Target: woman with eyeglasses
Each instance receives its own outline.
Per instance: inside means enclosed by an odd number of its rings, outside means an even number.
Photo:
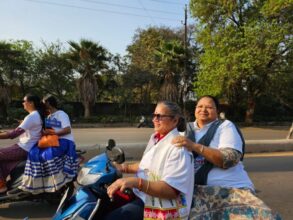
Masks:
[[[244,140],[240,131],[231,121],[218,119],[219,102],[215,97],[207,95],[198,99],[195,111],[195,116],[196,120],[187,124],[187,128],[185,132],[185,136],[179,136],[174,138],[172,143],[178,147],[183,147],[194,153],[194,161],[195,185],[193,199],[193,205],[191,212],[190,219],[273,219],[278,218],[260,199],[255,196],[255,192],[253,184],[244,168],[242,161],[244,153]]]
[[[183,148],[178,148],[171,144],[172,139],[179,135],[179,131],[185,131],[185,120],[178,105],[174,103],[166,101],[158,102],[153,115],[154,134],[152,134],[142,158],[139,163],[125,163],[121,165],[116,164],[117,169],[125,173],[135,174],[135,176],[127,177],[119,179],[108,187],[107,192],[110,198],[113,197],[118,190],[122,191],[129,188],[132,189],[136,196],[134,200],[106,215],[103,219],[137,220],[146,219],[188,219],[189,209],[190,211],[193,185],[193,161],[192,156],[188,151]]]
[[[27,94],[23,100],[23,105],[24,109],[29,113],[24,119],[18,126],[18,127],[11,131],[1,132],[0,135],[0,139],[13,139],[19,137],[18,143],[8,147],[0,148],[0,193],[6,193],[7,189],[6,184],[6,179],[9,174],[14,167],[21,161],[26,160],[28,152],[33,146],[37,143],[41,136],[42,125],[43,111],[42,105],[38,96],[30,94]]]

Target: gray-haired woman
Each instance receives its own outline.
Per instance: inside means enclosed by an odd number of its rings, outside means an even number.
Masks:
[[[141,160],[139,163],[116,165],[119,170],[126,173],[135,173],[136,177],[128,177],[119,179],[108,187],[108,195],[112,198],[117,190],[123,190],[127,188],[132,188],[136,196],[135,200],[115,210],[103,218],[106,219],[144,219],[187,219],[191,204],[191,198],[193,186],[193,161],[192,156],[188,151],[183,148],[176,148],[171,142],[174,137],[179,135],[179,131],[185,131],[185,121],[177,104],[166,101],[162,101],[157,104],[153,117],[154,130],[155,132],[151,137]]]

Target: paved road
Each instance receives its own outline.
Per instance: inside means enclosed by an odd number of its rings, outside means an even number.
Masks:
[[[293,152],[288,152],[286,153],[256,154],[249,154],[245,160],[245,165],[251,178],[255,185],[259,197],[264,200],[266,204],[270,206],[274,210],[279,212],[282,216],[284,220],[291,220],[293,217],[293,189],[292,185],[293,179]],[[50,220],[57,207],[49,205],[45,202],[41,203],[33,202],[18,202],[20,203],[0,204],[0,220],[20,220],[27,216],[29,216],[31,220]]]
[[[251,178],[254,182],[259,195],[269,206],[281,213],[282,217],[286,220],[293,219],[293,189],[292,185],[293,179],[293,153],[287,153],[275,153],[268,157],[262,157],[267,154],[261,154],[256,157],[249,158],[252,154],[246,156],[245,164]],[[80,129],[75,128],[73,131],[78,146],[91,146],[97,144],[105,146],[109,138],[114,138],[118,144],[137,142],[142,143],[146,142],[153,131],[151,128],[102,128]],[[39,220],[46,220],[50,219],[56,209],[56,206],[51,206],[45,203],[20,202],[16,203],[4,204],[0,205],[0,219],[7,220],[22,219],[26,216],[30,216],[30,219]],[[286,137],[289,127],[269,127],[265,128],[247,127],[242,129],[243,133],[246,140],[277,139],[282,139]],[[0,140],[0,147],[6,146],[12,143],[15,143],[15,140]],[[93,150],[88,156],[89,158],[98,151]]]
[[[140,128],[131,127],[127,128],[74,128],[73,131],[77,145],[78,146],[91,146],[97,144],[106,145],[108,139],[111,138],[115,139],[117,143],[121,144],[126,143],[145,143],[149,138],[154,129],[150,128]],[[268,140],[277,139],[285,139],[288,131],[289,127],[282,126],[284,127],[245,127],[241,128],[245,139],[248,140],[260,140],[264,139]],[[15,140],[0,140],[0,147],[6,146],[12,143],[15,143]]]
[[[248,173],[254,184],[257,191],[257,195],[270,207],[280,213],[284,220],[289,220],[293,219],[293,177],[293,152],[284,152],[282,153],[258,154],[250,154],[245,158],[244,163],[246,169]]]

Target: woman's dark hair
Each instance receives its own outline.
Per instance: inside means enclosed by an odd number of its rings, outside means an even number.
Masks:
[[[45,107],[43,103],[42,103],[40,98],[39,97],[39,96],[29,93],[30,94],[26,94],[25,96],[27,100],[28,101],[33,103],[36,109],[39,113],[41,117],[43,124],[44,126],[45,114]]]
[[[57,108],[58,104],[58,103],[57,99],[53,96],[49,94],[50,95],[46,95],[43,99],[43,102],[48,102],[50,106],[55,107],[53,108]]]
[[[36,95],[32,94],[28,93],[30,94],[26,94],[25,96],[28,102],[32,102],[34,105],[36,109],[37,109],[41,108],[41,104],[42,106],[40,98]]]
[[[166,106],[169,110],[171,115],[178,116],[179,116],[179,121],[178,119],[177,127],[178,131],[182,132],[185,131],[186,127],[186,121],[184,117],[183,116],[181,108],[175,103],[174,102],[166,101],[161,101],[157,104],[162,104]]]
[[[205,98],[209,98],[212,99],[215,105],[217,112],[219,109],[219,102],[217,98],[213,96],[209,95],[205,95],[200,97],[199,97],[197,101],[197,104],[201,99]]]

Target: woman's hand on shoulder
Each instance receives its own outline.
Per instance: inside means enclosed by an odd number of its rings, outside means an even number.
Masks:
[[[173,144],[178,147],[184,147],[188,150],[191,151],[195,150],[192,148],[194,148],[194,144],[196,144],[189,139],[183,136],[178,136],[174,138],[173,137],[172,144]]]

